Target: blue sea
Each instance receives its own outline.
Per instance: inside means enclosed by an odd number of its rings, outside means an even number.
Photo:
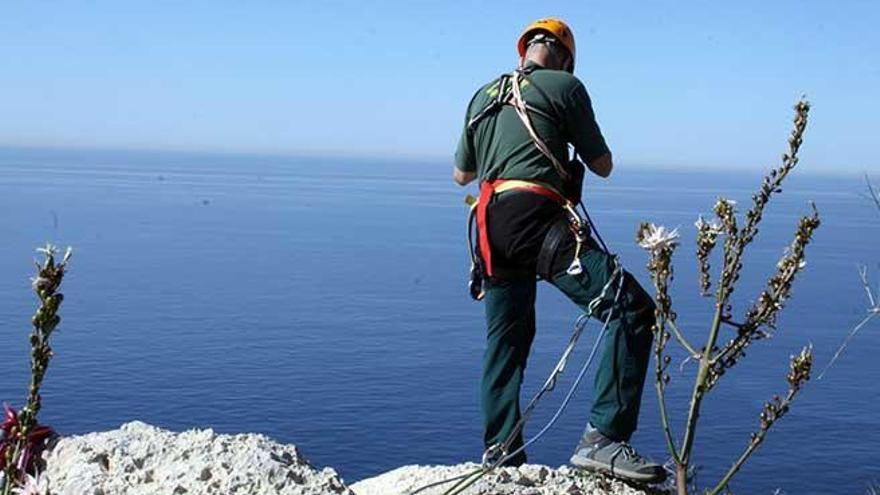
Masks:
[[[74,247],[52,362],[44,385],[42,420],[66,435],[111,429],[135,419],[175,430],[209,426],[219,432],[262,432],[282,442],[296,443],[316,466],[334,466],[349,483],[407,464],[453,463],[480,458],[481,432],[477,396],[484,335],[482,307],[467,297],[463,191],[450,181],[450,162],[2,149],[0,163],[0,400],[20,407],[29,377],[28,332],[35,301],[29,287],[36,247],[48,241]],[[808,154],[767,209],[759,237],[747,253],[733,313],[741,315],[773,271],[801,216],[814,200],[824,220],[807,252],[807,264],[781,317],[774,338],[756,343],[707,399],[696,438],[699,483],[712,484],[746,445],[765,401],[786,391],[787,358],[812,342],[817,373],[826,364],[846,334],[866,314],[867,300],[856,267],[865,262],[875,285],[880,278],[880,216],[867,197],[863,178],[815,174]],[[738,493],[771,495],[777,489],[793,494],[865,493],[867,484],[880,479],[880,373],[876,353],[880,345],[880,318],[865,326],[823,381],[812,380],[731,486]],[[645,254],[633,243],[637,224],[645,219],[681,229],[683,241],[675,257],[674,303],[686,335],[702,345],[711,315],[713,300],[698,297],[693,222],[723,194],[746,208],[761,179],[761,171],[669,170],[620,164],[610,180],[588,180],[586,202],[605,240],[644,285],[649,285]],[[566,343],[579,310],[549,286],[540,287],[537,333],[523,394],[536,392]],[[533,463],[565,464],[586,421],[592,392],[589,377],[558,424],[529,453]],[[657,460],[666,459],[653,387],[648,384],[635,446]],[[588,351],[599,325],[591,324],[555,393],[544,399],[526,433],[535,433],[556,409]],[[674,430],[679,436],[696,366],[674,353],[670,396]]]

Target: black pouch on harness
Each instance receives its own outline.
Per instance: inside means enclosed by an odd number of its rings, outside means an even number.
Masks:
[[[573,236],[568,219],[564,216],[561,216],[553,222],[546,235],[539,251],[536,262],[536,272],[539,277],[544,280],[551,281],[557,270],[559,254],[564,246],[571,243]]]
[[[582,196],[582,192],[585,175],[585,166],[576,154],[567,164],[567,170],[570,175],[564,183],[561,193],[575,205],[581,202]]]
[[[485,275],[481,259],[477,254],[472,263],[469,276],[468,286],[469,294],[475,301],[479,301],[483,299],[485,295],[484,282],[485,284]]]
[[[475,225],[475,208],[471,208],[468,218],[467,236],[468,244],[468,248],[471,260],[471,265],[468,283],[468,291],[473,300],[478,301],[482,300],[485,295],[485,285],[486,279],[484,265],[479,249],[472,236]]]

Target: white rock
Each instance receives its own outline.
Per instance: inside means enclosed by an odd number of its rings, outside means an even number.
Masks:
[[[175,433],[139,422],[131,422],[114,431],[63,438],[45,456],[51,492],[55,495],[304,495],[405,495],[417,488],[439,480],[475,471],[480,467],[473,463],[450,466],[405,466],[347,487],[332,468],[317,470],[306,461],[294,445],[284,445],[258,434],[219,435],[208,429]],[[604,481],[567,467],[555,469],[539,465],[525,465],[518,468],[501,468],[486,476],[463,493],[470,495],[637,495],[644,493],[617,481]],[[421,495],[438,495],[452,485],[447,485],[424,491]]]
[[[518,468],[508,467],[499,469],[485,476],[465,491],[465,495],[558,495],[562,494],[577,495],[645,495],[642,491],[636,490],[621,482],[610,480],[602,482],[596,477],[565,467],[554,469],[540,465],[523,465]],[[469,463],[453,466],[421,466],[415,465],[402,467],[375,477],[363,480],[352,485],[351,489],[358,495],[406,495],[416,489],[434,482],[473,472],[479,468],[478,464]],[[439,495],[453,486],[455,481],[441,486],[421,491],[418,495]]]
[[[354,495],[332,469],[315,470],[301,455],[295,446],[279,444],[260,434],[219,435],[210,430],[194,430],[177,434],[139,422],[131,422],[114,431],[62,438],[46,457],[52,493],[62,495],[154,495],[158,494],[289,495]]]

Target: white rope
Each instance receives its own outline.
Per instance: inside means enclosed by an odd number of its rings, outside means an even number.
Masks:
[[[482,468],[472,472],[441,480],[418,488],[406,495],[415,495],[427,489],[457,481],[456,485],[447,490],[443,495],[456,495],[478,479],[520,453],[540,439],[556,422],[567,407],[594,359],[600,343],[606,334],[613,313],[622,291],[624,279],[623,270],[618,258],[614,256],[614,270],[599,295],[588,303],[586,312],[577,318],[573,334],[562,355],[542,387],[534,396],[524,411],[519,421],[503,443],[490,446],[483,454]],[[506,453],[510,444],[522,430],[526,422],[544,394],[553,390],[558,377],[563,371],[579,337],[598,306],[607,295],[614,282],[619,279],[619,283],[606,318],[588,357],[568,391],[562,403],[552,417],[537,434],[512,453]],[[487,466],[489,456],[499,449],[501,449],[502,456]],[[475,479],[462,486],[462,482],[471,478]]]
[[[536,132],[530,118],[527,106],[522,96],[520,84],[522,80],[522,76],[519,69],[512,74],[512,100],[510,103],[525,126],[536,148],[549,159],[557,172],[564,180],[568,180],[570,175],[563,164],[555,157],[549,148]]]
[[[556,413],[543,429],[517,450],[505,456],[498,464],[502,464],[522,451],[539,439],[556,421],[566,407],[595,356],[599,344],[604,336],[621,293],[624,279],[617,257],[614,257],[615,269],[599,296],[593,299],[588,306],[588,311],[576,320],[582,329],[592,316],[594,311],[605,297],[615,280],[620,279],[615,296],[602,328],[586,361],[568,392],[562,404]],[[534,408],[543,393],[551,391],[555,383],[556,376],[562,372],[564,367],[564,361],[560,359],[560,362],[551,374],[552,380],[551,388],[539,390],[529,407]],[[527,418],[523,415],[514,431],[504,443],[509,446],[514,436],[523,428]],[[576,334],[580,332],[576,323]],[[567,355],[562,358],[567,360]]]
[[[587,307],[587,311],[577,318],[573,334],[560,359],[543,386],[535,395],[529,403],[522,414],[520,419],[504,443],[502,452],[506,452],[515,437],[524,427],[537,403],[544,394],[553,390],[558,376],[562,374],[569,358],[584,328],[598,306],[607,295],[612,285],[617,278],[620,271],[620,265],[615,256],[614,261],[615,267],[610,278],[598,296],[591,300]],[[616,296],[612,304],[617,302]]]

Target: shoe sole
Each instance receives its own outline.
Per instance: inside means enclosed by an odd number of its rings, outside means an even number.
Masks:
[[[666,476],[660,476],[652,475],[616,468],[612,469],[609,465],[590,459],[577,456],[572,456],[568,462],[575,467],[595,472],[606,473],[618,478],[641,483],[653,484],[665,481]]]

